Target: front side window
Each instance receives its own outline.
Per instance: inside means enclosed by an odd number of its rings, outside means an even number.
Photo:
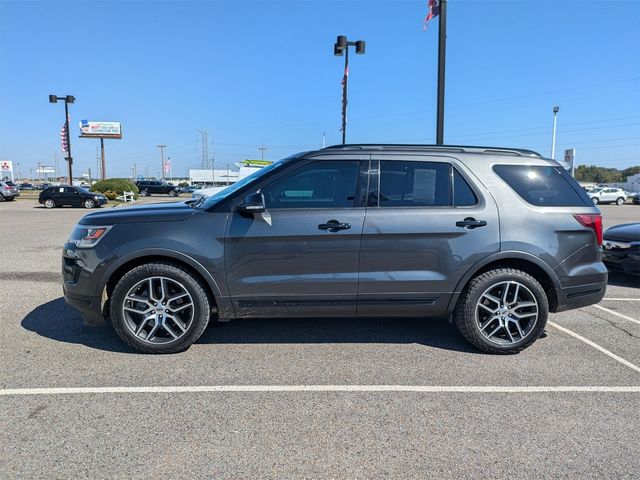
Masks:
[[[360,162],[356,160],[345,160],[343,161],[318,161],[299,168],[282,178],[278,179],[261,189],[264,196],[267,209],[299,208],[349,208],[355,206]]]

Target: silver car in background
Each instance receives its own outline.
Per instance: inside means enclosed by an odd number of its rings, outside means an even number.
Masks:
[[[11,201],[15,198],[19,197],[20,193],[18,188],[16,184],[10,181],[0,181],[0,201]]]

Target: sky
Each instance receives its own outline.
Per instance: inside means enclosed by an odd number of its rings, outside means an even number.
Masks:
[[[341,85],[345,59],[332,55],[336,35],[366,41],[366,54],[350,56],[347,139],[348,143],[435,143],[438,19],[423,32],[427,1],[154,1],[111,1],[41,2],[0,0],[0,160],[12,160],[24,176],[39,163],[53,166],[56,152],[64,172],[59,134],[64,118],[64,104],[49,104],[48,94],[76,96],[76,103],[71,106],[74,175],[92,169],[95,176],[97,139],[79,139],[79,120],[122,122],[123,140],[105,140],[108,177],[130,177],[135,164],[137,173],[159,176],[161,165],[159,144],[167,144],[165,155],[171,158],[173,176],[186,176],[189,168],[200,168],[200,129],[206,129],[216,169],[249,158],[260,158],[259,146],[266,146],[265,159],[275,160],[296,152],[321,148],[325,132],[327,145],[340,143]],[[576,163],[622,168],[640,164],[640,1],[449,0],[448,4],[445,118],[445,143],[530,148],[550,157],[553,107],[559,105],[556,158],[567,148],[576,148]]]

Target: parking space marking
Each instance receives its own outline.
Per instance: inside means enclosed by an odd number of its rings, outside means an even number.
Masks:
[[[626,315],[622,314],[610,309],[603,307],[599,305],[592,305],[592,307],[594,307],[606,312],[624,319],[635,323],[640,324],[640,321]]]
[[[640,298],[603,298],[602,301],[640,301]]]
[[[640,367],[630,362],[619,356],[599,345],[572,331],[553,322],[549,321],[548,320],[547,324],[552,326],[565,333],[579,340],[596,349],[626,366],[640,373]]]
[[[232,392],[239,393],[248,392],[269,393],[292,392],[365,392],[376,393],[387,392],[436,393],[606,393],[640,393],[640,385],[636,386],[440,386],[418,385],[219,385],[215,386],[156,386],[134,387],[84,387],[0,389],[0,396],[86,394],[166,393],[225,393]]]

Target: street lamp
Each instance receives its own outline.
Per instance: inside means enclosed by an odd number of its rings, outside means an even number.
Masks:
[[[335,44],[334,45],[334,56],[345,56],[345,66],[344,75],[342,83],[343,87],[342,110],[342,144],[346,144],[346,125],[347,103],[347,91],[349,69],[348,71],[349,46],[355,46],[356,50],[356,54],[365,54],[365,41],[362,40],[353,42],[348,40],[346,36],[338,36]]]
[[[67,141],[67,153],[68,157],[64,157],[68,164],[68,176],[69,184],[73,186],[73,180],[72,167],[73,161],[71,151],[71,142],[69,128],[69,118],[68,105],[69,103],[73,104],[75,101],[75,96],[69,95],[63,97],[59,97],[55,95],[49,95],[49,103],[57,103],[58,100],[64,100],[65,106],[65,130]]]
[[[555,159],[556,134],[557,114],[559,110],[559,106],[554,106],[553,111],[554,115],[553,124],[552,138],[551,155],[551,159]]]

